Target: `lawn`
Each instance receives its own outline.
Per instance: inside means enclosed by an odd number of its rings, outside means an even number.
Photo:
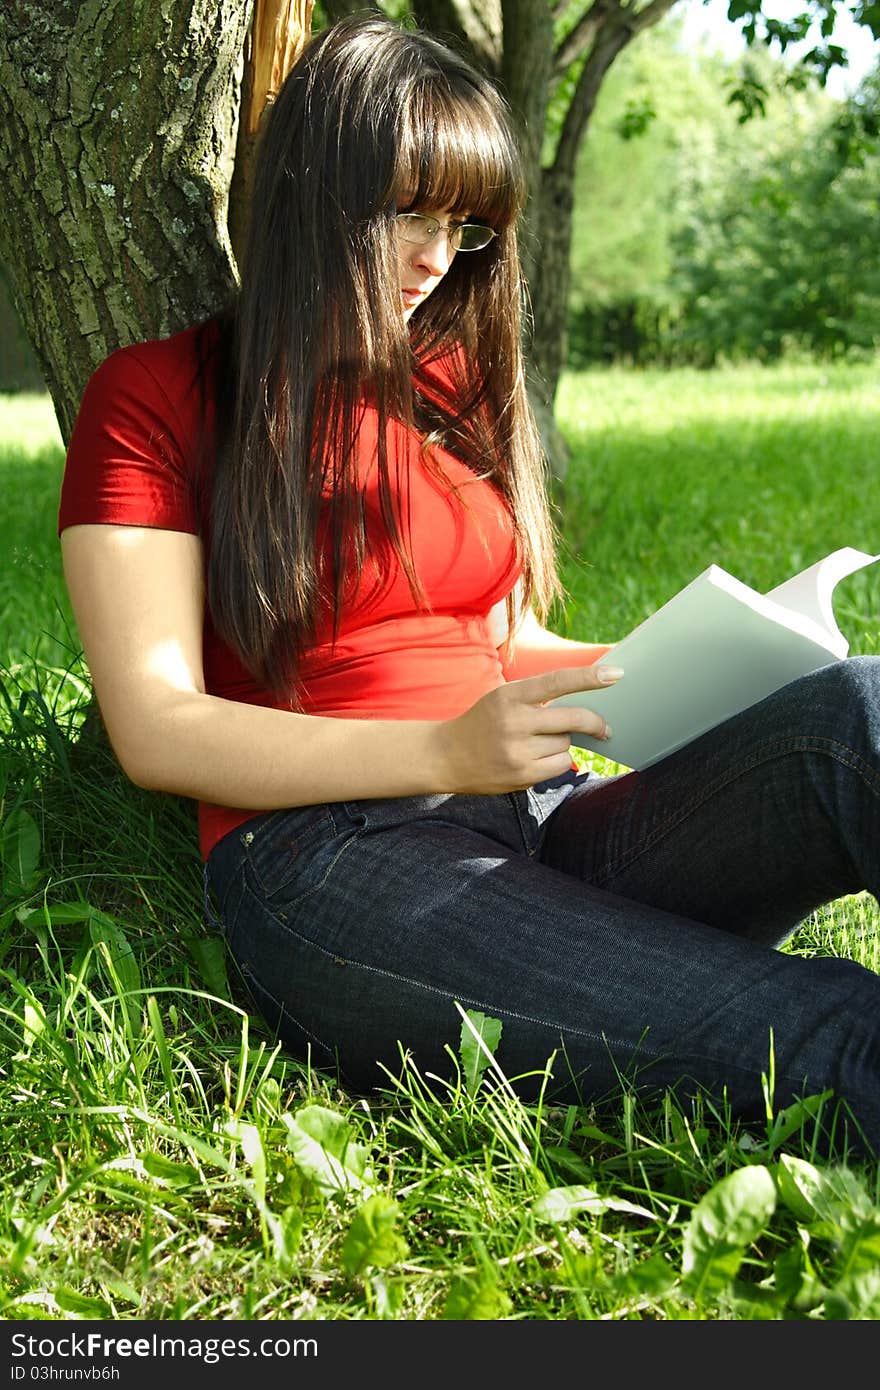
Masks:
[[[0,1006],[0,1318],[11,1319],[643,1320],[874,1319],[880,1316],[878,1167],[842,1152],[823,1159],[810,1144],[808,1119],[825,1101],[778,1113],[767,1074],[767,1121],[747,1129],[711,1104],[684,1111],[668,1096],[648,1105],[626,1088],[591,1107],[523,1106],[465,1019],[449,1044],[461,1067],[452,1087],[419,1074],[406,1059],[380,1092],[358,1097],[279,1052],[227,977],[222,949],[203,927],[192,806],[127,786],[87,717],[89,689],[61,579],[54,525],[63,454],[45,399],[0,397],[0,664],[2,671]],[[876,365],[798,365],[702,372],[592,371],[565,378],[558,413],[573,456],[557,501],[568,602],[555,616],[559,629],[577,638],[617,639],[713,561],[762,590],[842,545],[880,551],[880,494],[875,486],[880,400]],[[787,950],[851,956],[878,970],[878,908],[862,893],[809,918]],[[870,570],[840,584],[835,613],[855,652],[880,652],[880,579]]]

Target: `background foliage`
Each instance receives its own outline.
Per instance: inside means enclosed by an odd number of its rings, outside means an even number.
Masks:
[[[875,68],[848,101],[836,100],[819,88],[788,81],[790,68],[767,51],[752,51],[744,65],[708,52],[684,51],[679,20],[674,16],[625,53],[607,79],[578,166],[569,331],[569,365],[600,361],[709,364],[726,359],[772,359],[792,350],[823,355],[871,354],[880,342],[880,274],[875,249],[880,198],[880,78]],[[743,121],[743,83],[766,93],[751,119]]]

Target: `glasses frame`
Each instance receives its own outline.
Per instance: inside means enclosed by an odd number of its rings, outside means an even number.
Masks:
[[[407,211],[395,214],[395,221],[399,237],[408,243],[423,246],[430,244],[441,230],[446,230],[449,247],[456,252],[470,252],[485,249],[498,234],[495,230],[483,224],[464,222],[452,222],[444,223],[431,215]],[[462,238],[466,232],[477,232],[485,237],[478,245],[467,246],[462,244]],[[425,234],[410,235],[405,228],[412,229],[419,227]]]

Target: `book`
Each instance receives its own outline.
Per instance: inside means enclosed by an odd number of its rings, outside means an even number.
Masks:
[[[572,734],[572,743],[634,770],[644,769],[798,677],[847,656],[850,645],[837,625],[832,604],[833,590],[842,579],[880,558],[850,547],[837,550],[763,595],[713,563],[600,659],[623,668],[624,675],[615,686],[563,696],[552,703],[588,707],[603,715],[613,731],[609,741]]]

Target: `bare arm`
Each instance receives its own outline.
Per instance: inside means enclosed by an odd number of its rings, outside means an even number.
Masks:
[[[602,737],[604,720],[588,710],[544,707],[555,696],[604,684],[595,667],[553,672],[534,680],[518,681],[491,692],[460,717],[445,721],[355,720],[306,715],[227,700],[206,693],[202,666],[203,564],[201,542],[190,534],[130,526],[82,525],[68,528],[61,537],[64,572],[87,661],[111,744],[125,772],[140,785],[226,805],[258,810],[336,800],[453,791],[492,792],[513,790],[559,774],[569,766],[569,733],[574,730]]]
[[[561,637],[541,625],[536,615],[530,609],[519,624],[511,653],[502,650],[502,662],[505,678],[510,681],[527,678],[556,669],[590,666],[611,650],[611,644],[584,643]],[[496,631],[506,631],[506,623]],[[497,621],[501,617],[499,609]]]

